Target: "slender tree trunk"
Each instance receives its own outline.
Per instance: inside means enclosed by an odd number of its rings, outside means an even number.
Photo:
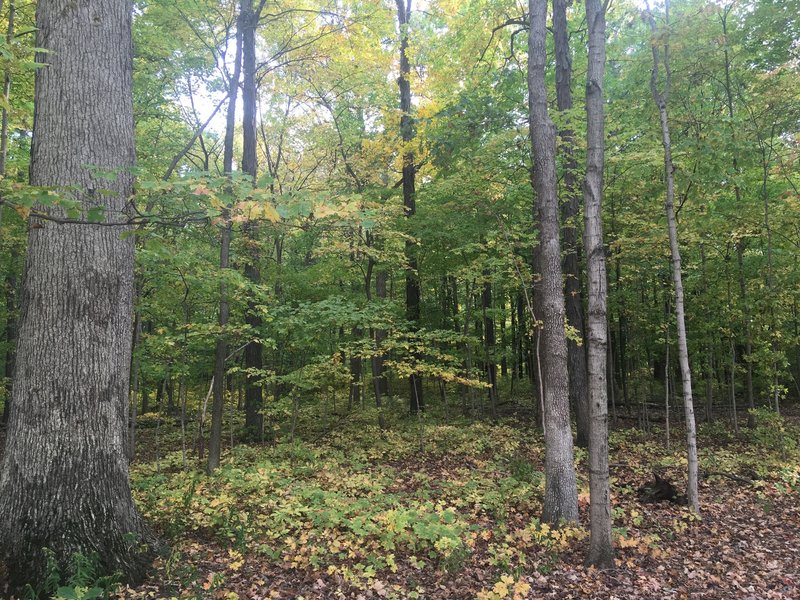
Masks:
[[[754,399],[752,348],[752,332],[750,310],[744,271],[744,246],[742,242],[737,242],[736,247],[739,286],[739,290],[743,305],[743,309],[745,336],[745,356],[741,358],[745,361],[745,380],[748,408],[751,411],[755,408]],[[755,426],[755,417],[753,413],[749,411],[748,416],[747,426],[751,428]]]
[[[733,336],[730,337],[730,356],[731,360],[730,369],[730,378],[729,393],[731,408],[731,417],[735,433],[738,437],[739,431],[738,418],[736,401],[735,386],[736,356],[735,342]]]
[[[0,472],[0,540],[12,587],[41,583],[46,573],[45,547],[51,551],[65,576],[73,553],[99,554],[98,576],[119,571],[132,582],[142,577],[149,564],[155,542],[132,501],[125,444],[127,426],[133,308],[133,238],[124,234],[127,204],[133,191],[134,135],[131,83],[132,52],[131,37],[132,4],[130,0],[98,0],[90,4],[59,0],[39,0],[36,19],[36,46],[50,51],[37,54],[37,61],[49,65],[36,71],[34,127],[30,169],[32,185],[68,188],[85,207],[102,206],[106,223],[119,225],[61,225],[37,219],[29,231],[27,262],[23,287],[16,374],[6,447]],[[114,181],[98,180],[88,165],[119,173]],[[59,208],[42,208],[64,217]],[[103,68],[98,68],[98,57],[103,57]]]
[[[500,321],[501,338],[501,377],[507,378],[508,374],[507,345],[507,330],[506,326],[507,318],[505,299],[506,301],[505,292],[500,295],[502,299],[500,307],[502,317]]]
[[[705,390],[706,399],[705,406],[705,422],[711,422],[713,418],[713,380],[714,376],[713,361],[713,347],[710,342],[706,347]],[[705,246],[701,242],[700,247],[703,293],[708,302],[710,302],[706,266]],[[711,334],[707,337],[711,338]]]
[[[12,264],[6,277],[5,285],[6,301],[6,312],[5,339],[7,346],[5,354],[4,366],[5,400],[3,412],[0,416],[0,424],[6,424],[9,416],[13,392],[13,383],[15,364],[16,328],[17,330],[16,310],[17,278],[14,264],[16,256],[12,254],[11,262]]]
[[[612,339],[613,337],[610,325],[610,319],[607,314],[607,321],[606,325],[607,329],[608,345],[607,363],[608,383],[608,392],[611,402],[612,418],[615,425],[617,422],[616,393],[617,392],[615,379],[614,364],[614,356]]]
[[[736,149],[736,134],[734,118],[733,89],[731,79],[731,63],[728,45],[727,19],[734,4],[732,3],[722,10],[720,17],[723,31],[723,40],[726,104],[729,119],[734,150],[732,161],[734,188],[737,210],[743,210],[741,187],[738,180],[738,153]],[[752,332],[749,303],[745,278],[743,257],[745,248],[745,241],[740,239],[736,243],[736,248],[740,297],[742,302],[745,336],[746,388],[748,407],[751,411],[754,407],[753,369],[752,360]],[[748,413],[748,427],[755,427],[754,414]]]
[[[350,380],[350,402],[352,405],[359,406],[363,404],[362,386],[363,372],[363,366],[361,357],[351,351],[349,360]],[[363,336],[363,330],[358,327],[351,328],[351,337],[355,340],[360,340]]]
[[[493,420],[497,420],[497,369],[495,356],[496,344],[495,324],[494,320],[489,312],[492,308],[492,286],[489,276],[489,272],[484,273],[485,280],[483,285],[482,298],[484,340],[486,361],[485,363],[487,379],[489,386],[489,401],[490,415]]]
[[[241,0],[242,44],[242,64],[243,86],[242,90],[243,110],[243,140],[242,171],[248,175],[254,185],[257,179],[257,135],[256,120],[257,100],[255,35],[259,16],[253,8],[253,0]],[[263,392],[260,373],[263,368],[263,344],[254,338],[246,347],[244,353],[246,375],[245,384],[245,426],[249,437],[256,440],[259,435],[262,427]],[[244,272],[246,278],[257,287],[261,280],[260,263],[260,244],[258,238],[258,227],[253,223],[246,223],[242,230],[248,256],[246,260]],[[248,300],[245,322],[253,330],[253,335],[257,335],[263,323],[252,295]]]
[[[157,413],[159,412],[161,407],[165,388],[164,383],[167,379],[163,379],[158,381],[156,385],[156,396],[155,400],[157,409]]]
[[[223,275],[220,282],[219,320],[220,332],[216,342],[213,387],[212,419],[208,451],[207,474],[212,475],[220,463],[222,436],[225,382],[225,364],[227,353],[226,329],[229,317],[229,306],[227,286]],[[229,97],[223,155],[223,170],[226,175],[231,175],[233,166],[233,160],[235,124],[235,113],[239,82],[241,71],[243,36],[243,23],[241,13],[237,22],[235,61],[233,73],[229,86]],[[232,230],[228,210],[223,213],[224,223],[221,235],[220,254],[220,271],[224,274],[229,267]]]
[[[11,404],[15,357],[16,335],[16,306],[17,280],[15,266],[16,262],[16,250],[12,248],[11,253],[10,268],[5,280],[6,308],[5,341],[7,345],[4,364],[5,390],[5,400],[3,412],[0,416],[0,424],[7,423]],[[2,121],[0,132],[0,176],[6,177],[6,166],[8,150],[8,111],[6,107],[10,100],[11,77],[10,68],[6,67],[4,71]],[[6,38],[6,46],[10,48],[13,40],[15,27],[16,1],[10,0],[9,4],[8,23]],[[0,207],[0,230],[2,227],[3,207]]]
[[[608,350],[607,305],[607,279],[602,217],[603,172],[604,158],[604,127],[603,90],[605,67],[605,10],[600,0],[586,0],[587,25],[589,32],[588,64],[586,94],[587,130],[587,167],[583,185],[585,212],[584,245],[587,257],[588,289],[588,304],[589,406],[590,418],[589,435],[590,507],[591,527],[590,548],[587,563],[602,569],[614,567],[608,455],[608,388],[606,379]]]
[[[660,57],[659,45],[653,40],[652,46],[653,66],[650,84],[652,94],[659,113],[664,154],[666,189],[665,208],[671,252],[671,264],[675,297],[675,309],[678,338],[678,357],[680,365],[687,435],[688,481],[687,496],[689,504],[694,511],[699,513],[698,468],[695,422],[693,403],[691,375],[689,360],[684,310],[684,298],[681,267],[681,260],[674,207],[674,169],[671,153],[671,145],[667,105],[671,76],[669,64],[669,41],[665,42],[663,62],[666,74],[664,92],[658,91],[658,76]],[[655,21],[651,14],[650,23],[654,38],[657,32]],[[665,4],[665,16],[667,27],[669,23],[669,0]]]
[[[149,391],[146,385],[146,382],[144,378],[141,374],[141,370],[137,368],[137,376],[135,381],[138,385],[139,390],[142,398],[141,401],[141,409],[140,414],[144,415],[150,412],[149,399]]]
[[[578,520],[576,476],[573,461],[573,449],[569,410],[569,380],[565,326],[565,312],[561,263],[560,228],[556,190],[555,147],[555,126],[548,114],[545,78],[546,52],[546,26],[547,0],[529,0],[530,24],[528,62],[529,112],[532,145],[533,179],[538,210],[541,277],[540,290],[542,314],[536,316],[543,320],[541,362],[544,393],[545,479],[545,494],[542,521],[557,524],[563,519],[569,522]]]
[[[400,37],[400,74],[398,81],[400,92],[401,126],[401,135],[404,146],[403,153],[402,181],[403,197],[406,217],[410,219],[416,214],[415,185],[416,166],[414,154],[410,146],[415,136],[415,127],[411,113],[412,109],[410,79],[410,63],[407,55],[408,47],[408,30],[411,13],[411,0],[396,0]],[[407,265],[405,286],[406,292],[406,317],[415,329],[420,319],[420,283],[418,270],[417,243],[407,239],[405,249]],[[421,377],[415,372],[410,377],[410,409],[413,414],[425,408]]]
[[[672,387],[672,382],[670,376],[670,364],[671,360],[670,353],[670,306],[669,297],[668,295],[665,304],[665,351],[664,374],[665,404],[665,429],[666,447],[669,452],[671,450],[670,411],[670,402]]]
[[[167,397],[167,404],[166,415],[171,416],[175,413],[174,394],[174,380],[168,378],[166,391]]]
[[[0,129],[0,175],[6,176],[6,167],[8,152],[8,130],[9,118],[6,106],[9,106],[11,86],[11,76],[10,67],[6,67],[4,71],[3,93],[4,105],[2,109],[2,113]],[[8,23],[6,38],[6,46],[10,49],[14,38],[15,30],[16,0],[10,0],[9,4]]]
[[[372,373],[376,397],[376,402],[380,410],[381,406],[381,398],[388,393],[388,386],[384,371],[384,358],[381,352],[381,348],[387,336],[386,329],[376,328],[374,334],[376,353],[371,360]],[[388,274],[382,270],[377,270],[375,278],[375,290],[376,296],[380,301],[384,301],[387,297],[387,286]]]
[[[759,140],[762,172],[761,191],[764,219],[763,224],[767,239],[767,270],[765,278],[768,295],[767,300],[769,312],[770,346],[773,357],[772,390],[775,412],[780,414],[779,369],[777,355],[778,351],[776,325],[774,305],[775,291],[775,282],[773,266],[773,256],[772,229],[770,220],[768,187],[769,171],[772,149],[768,152],[767,144],[759,134]],[[783,454],[783,434],[779,432]]]
[[[576,415],[577,445],[584,448],[588,445],[589,421],[586,346],[578,248],[577,221],[580,209],[580,192],[577,173],[578,167],[575,155],[575,133],[568,124],[559,131],[561,156],[564,166],[563,181],[566,198],[561,205],[564,252],[563,266],[564,270],[566,316],[568,324],[574,328],[583,344],[574,339],[568,339],[569,386],[570,404]],[[553,0],[553,28],[556,74],[556,86],[557,106],[559,111],[570,111],[573,106],[571,87],[572,69],[566,11],[567,0]]]

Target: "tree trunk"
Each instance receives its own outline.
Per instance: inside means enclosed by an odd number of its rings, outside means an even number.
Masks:
[[[249,177],[255,186],[257,178],[257,134],[256,121],[257,101],[255,36],[259,15],[253,10],[253,0],[242,0],[240,21],[242,25],[243,125],[243,142],[242,169]],[[254,338],[245,348],[244,355],[246,373],[245,402],[245,426],[250,439],[257,439],[262,429],[262,420],[263,394],[260,373],[263,369],[263,345]],[[245,277],[256,286],[261,283],[260,263],[260,247],[258,239],[258,229],[255,223],[246,223],[242,229],[246,250],[248,255],[244,271]],[[252,335],[257,335],[262,324],[255,302],[251,295],[248,299],[245,321],[252,330]]]
[[[501,358],[500,362],[501,370],[501,376],[505,380],[508,376],[507,344],[507,333],[506,326],[507,316],[505,301],[506,300],[505,293],[501,293],[501,300],[500,309],[502,316],[500,320],[501,338]]]
[[[144,415],[150,412],[149,403],[149,392],[145,384],[146,383],[139,370],[137,370],[137,378],[134,383],[139,383],[140,390],[142,399],[141,402],[141,409],[140,414]]]
[[[666,189],[665,212],[666,212],[671,255],[671,265],[675,297],[675,309],[678,339],[678,356],[681,373],[687,436],[688,481],[687,496],[689,504],[694,511],[699,513],[698,472],[695,421],[693,405],[692,387],[684,312],[684,298],[681,268],[681,260],[674,207],[674,169],[671,153],[671,145],[667,106],[671,75],[669,64],[669,45],[668,38],[664,45],[665,87],[663,93],[658,90],[658,77],[660,54],[655,39],[652,44],[653,66],[650,83],[651,91],[659,113],[664,154]],[[665,17],[667,28],[669,23],[669,2],[665,1]],[[650,24],[654,37],[657,32],[655,21],[651,15]]]
[[[356,354],[351,350],[349,361],[350,381],[350,404],[360,407],[363,403],[363,396],[362,392],[363,384],[363,362],[361,357]],[[354,341],[358,341],[362,338],[364,333],[362,329],[354,326],[351,330],[351,335]]]
[[[6,314],[5,337],[7,345],[4,364],[5,388],[5,400],[3,412],[0,416],[0,424],[7,423],[10,410],[15,357],[16,333],[16,307],[17,281],[15,268],[16,260],[16,250],[12,249],[9,272],[6,276],[5,286],[6,300]],[[2,121],[0,132],[0,176],[6,177],[6,166],[8,151],[8,111],[5,107],[9,105],[11,84],[11,74],[8,65],[4,71]],[[16,4],[15,0],[10,0],[9,4],[8,23],[6,38],[6,46],[10,48],[14,37],[15,25]],[[2,208],[0,208],[0,227],[2,224]]]
[[[5,280],[6,308],[5,341],[7,346],[5,351],[4,368],[5,401],[3,411],[0,417],[0,424],[7,424],[12,398],[12,394],[15,365],[16,327],[17,329],[16,310],[17,278],[14,264],[16,262],[14,253],[11,262],[11,266]]]
[[[746,350],[744,358],[746,362],[746,390],[749,410],[754,408],[754,397],[752,351],[752,335],[750,313],[750,309],[748,304],[747,289],[745,280],[743,258],[745,246],[745,241],[740,239],[736,243],[739,287],[744,323]],[[731,67],[727,36],[727,19],[733,5],[732,3],[722,10],[720,17],[723,31],[724,41],[723,45],[724,57],[726,105],[730,124],[734,151],[732,161],[734,188],[737,210],[743,210],[741,189],[737,176],[739,171],[735,140],[736,136],[734,120],[733,92],[730,73]],[[748,427],[755,427],[755,419],[753,413],[748,413]]]
[[[379,328],[374,330],[374,337],[376,350],[376,354],[372,357],[371,362],[373,381],[376,397],[376,403],[379,409],[381,408],[381,398],[388,393],[388,384],[384,372],[384,356],[380,354],[382,346],[387,336],[386,330]],[[378,270],[375,277],[375,286],[376,296],[380,301],[384,301],[387,297],[387,286],[388,274],[382,270]]]
[[[6,176],[6,165],[8,153],[8,109],[6,108],[9,104],[11,85],[11,74],[10,67],[7,66],[4,72],[3,92],[4,106],[2,109],[2,113],[0,129],[0,175]],[[6,38],[6,47],[10,50],[14,38],[15,30],[16,0],[10,0],[9,4],[8,23]]]
[[[565,331],[565,312],[561,263],[560,229],[556,188],[555,149],[555,127],[548,114],[545,78],[546,52],[546,24],[547,0],[529,0],[530,21],[528,71],[530,128],[532,144],[533,176],[539,223],[541,279],[540,290],[542,314],[536,316],[543,321],[541,355],[544,394],[545,478],[545,494],[542,521],[557,524],[563,519],[572,522],[578,519],[576,476],[573,461],[573,449],[569,410],[567,343]]]
[[[578,251],[577,220],[580,209],[579,190],[577,178],[578,167],[574,151],[574,132],[569,125],[558,132],[561,140],[560,149],[564,166],[563,179],[567,200],[561,204],[563,227],[565,295],[566,316],[568,324],[573,327],[584,344],[580,345],[576,339],[568,339],[569,387],[570,404],[576,416],[577,445],[584,448],[588,446],[589,426],[589,415],[585,334]],[[566,11],[566,0],[553,0],[553,26],[556,72],[556,84],[557,106],[559,111],[571,111],[573,104],[571,86],[572,69],[569,44]]]
[[[98,554],[98,575],[120,571],[127,580],[139,580],[149,564],[155,542],[133,502],[129,486],[126,443],[133,307],[134,238],[125,235],[126,206],[133,191],[134,139],[131,82],[132,51],[131,36],[132,1],[128,0],[97,0],[91,3],[56,0],[40,0],[37,9],[37,46],[50,52],[37,54],[38,61],[49,65],[36,71],[34,127],[30,171],[32,184],[77,189],[74,194],[86,207],[102,206],[107,225],[59,224],[37,219],[29,231],[26,273],[23,287],[16,374],[6,448],[0,473],[0,504],[3,508],[0,538],[12,586],[41,583],[46,571],[45,547],[51,550],[64,575],[73,553]],[[119,173],[114,181],[98,180],[88,165]],[[61,218],[60,209],[48,209]]]
[[[496,338],[495,325],[494,320],[489,312],[492,308],[492,286],[488,272],[484,273],[485,280],[483,286],[482,299],[484,339],[485,349],[487,382],[489,385],[489,399],[490,415],[493,420],[497,420],[497,371],[495,355]]]
[[[588,290],[588,310],[589,402],[590,418],[589,439],[590,507],[591,528],[590,547],[587,563],[602,569],[614,567],[608,455],[608,436],[607,357],[608,353],[607,326],[607,279],[602,217],[603,170],[604,160],[604,128],[603,89],[605,65],[605,9],[599,0],[586,0],[587,25],[589,32],[588,66],[586,92],[587,132],[587,167],[584,182],[584,198],[585,214],[584,245],[587,256]]]
[[[414,153],[409,147],[415,136],[414,124],[411,112],[410,62],[407,55],[408,45],[408,32],[412,0],[396,0],[400,37],[400,75],[398,79],[400,94],[401,124],[401,135],[404,146],[403,154],[402,185],[405,214],[407,218],[412,218],[416,212],[415,189],[415,179],[416,169]],[[420,285],[418,269],[417,244],[411,240],[406,240],[405,250],[407,265],[405,286],[406,292],[406,317],[411,324],[412,328],[416,329],[420,318]],[[421,377],[415,372],[410,375],[410,411],[414,413],[425,409]]]
[[[220,282],[219,321],[220,331],[216,342],[213,386],[212,420],[208,450],[207,474],[211,475],[220,465],[224,399],[225,365],[227,354],[226,328],[229,317],[229,305],[227,287],[223,276]],[[237,23],[236,45],[234,69],[229,85],[229,97],[223,155],[223,169],[226,176],[232,173],[234,143],[236,102],[241,71],[243,36],[242,15],[240,14]],[[228,210],[223,211],[224,224],[221,235],[220,254],[220,269],[223,274],[229,268],[231,235],[232,231]]]

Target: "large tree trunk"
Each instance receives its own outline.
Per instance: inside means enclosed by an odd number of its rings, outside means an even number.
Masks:
[[[407,55],[408,45],[408,30],[411,11],[411,0],[396,0],[400,37],[400,75],[398,82],[400,93],[401,125],[401,136],[404,144],[402,174],[402,185],[405,214],[408,219],[416,213],[415,188],[416,165],[414,163],[414,154],[410,147],[410,143],[415,138],[414,124],[411,112],[410,62]],[[405,286],[406,292],[406,317],[415,329],[420,319],[420,284],[418,271],[417,244],[411,240],[407,240],[405,250],[407,265]],[[410,407],[412,414],[424,409],[424,403],[421,377],[416,373],[412,373],[409,379],[410,387]]]
[[[675,297],[675,309],[678,338],[678,356],[681,373],[687,435],[688,480],[687,495],[689,504],[694,511],[699,513],[698,474],[698,464],[691,378],[685,321],[680,249],[677,236],[677,227],[674,206],[674,169],[671,153],[671,145],[667,105],[670,84],[669,49],[668,40],[664,47],[664,65],[666,74],[664,92],[658,91],[658,77],[660,54],[656,40],[652,42],[653,66],[650,84],[652,94],[659,113],[664,154],[666,189],[665,212],[666,212],[671,254],[671,265]],[[665,15],[667,27],[669,23],[669,5],[668,0],[665,4]],[[657,32],[655,21],[651,15],[650,24],[654,37]]]
[[[242,169],[255,184],[257,177],[257,133],[256,122],[257,100],[255,34],[259,16],[253,9],[253,0],[241,0],[242,44],[242,64],[243,86],[242,90],[243,110],[243,142]],[[260,372],[263,368],[263,347],[260,341],[254,340],[247,345],[244,353],[246,376],[245,399],[245,425],[251,439],[257,439],[262,429],[262,418],[263,396]],[[245,277],[255,285],[260,284],[261,279],[260,266],[260,247],[258,239],[258,227],[253,223],[248,223],[243,228],[243,235],[248,255],[244,271]],[[262,320],[258,313],[255,301],[251,296],[248,300],[247,312],[245,318],[247,325],[257,334],[262,325]]]
[[[131,581],[144,575],[154,542],[133,502],[130,491],[125,446],[126,439],[133,307],[133,237],[124,236],[127,204],[133,189],[134,139],[131,82],[131,0],[100,0],[90,3],[67,0],[40,0],[37,9],[37,46],[50,51],[36,55],[39,62],[49,64],[36,72],[34,129],[31,156],[31,184],[70,187],[86,207],[103,206],[106,225],[59,225],[41,218],[29,231],[26,273],[23,288],[16,375],[6,449],[0,473],[0,504],[3,508],[0,538],[13,586],[41,582],[45,571],[44,547],[50,549],[64,570],[73,553],[98,554],[100,575],[119,571]],[[98,179],[87,165],[119,172],[114,181]]]
[[[221,330],[216,342],[213,384],[212,420],[210,433],[207,472],[210,476],[219,467],[221,452],[221,444],[224,397],[225,363],[227,356],[227,340],[225,331],[229,317],[229,304],[227,287],[223,278],[220,283],[219,322]],[[235,58],[233,73],[229,82],[229,99],[227,112],[223,154],[223,169],[225,174],[231,175],[233,163],[236,103],[241,72],[243,36],[242,15],[240,14],[237,25]],[[223,214],[225,221],[221,234],[220,253],[220,270],[229,269],[232,230],[227,209]]]
[[[566,126],[558,132],[561,139],[561,150],[564,167],[563,180],[566,198],[561,207],[565,253],[563,261],[565,284],[565,301],[567,322],[575,329],[580,339],[585,341],[585,334],[578,251],[577,220],[580,211],[579,192],[577,177],[578,166],[575,157],[575,136],[571,126]],[[586,350],[576,339],[568,339],[569,387],[570,404],[575,413],[577,434],[576,444],[581,447],[588,447],[589,419]],[[571,87],[572,70],[566,13],[566,0],[553,0],[553,26],[556,72],[556,84],[557,106],[559,111],[570,111],[573,106]]]
[[[573,461],[573,449],[569,410],[567,347],[565,328],[565,312],[561,263],[560,227],[556,189],[555,148],[555,126],[548,114],[545,80],[546,48],[546,24],[547,0],[529,0],[530,20],[528,74],[530,128],[532,144],[533,176],[539,221],[541,284],[538,288],[541,298],[542,314],[536,316],[543,321],[541,352],[542,373],[544,393],[545,477],[545,493],[542,521],[557,524],[562,520],[577,521],[578,515],[576,479]]]
[[[584,245],[587,255],[588,301],[589,408],[590,412],[589,451],[591,535],[588,563],[602,569],[614,567],[610,494],[608,452],[608,388],[606,379],[608,348],[607,291],[607,278],[601,207],[603,190],[604,130],[603,88],[605,65],[605,10],[600,0],[586,0],[587,25],[589,32],[589,50],[586,93],[587,132],[587,167],[584,182],[585,227],[584,232]]]

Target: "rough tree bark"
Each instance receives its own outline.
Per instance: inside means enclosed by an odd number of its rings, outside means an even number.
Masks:
[[[415,180],[416,170],[414,154],[409,145],[415,137],[414,123],[411,114],[410,62],[407,55],[408,45],[408,31],[412,0],[396,0],[400,37],[400,75],[398,79],[400,94],[401,124],[401,134],[403,145],[402,185],[405,214],[407,218],[413,217],[416,212],[415,189]],[[405,249],[407,267],[405,284],[406,292],[406,317],[415,328],[420,319],[420,284],[418,271],[417,244],[413,241],[407,239]],[[409,378],[410,388],[410,408],[413,413],[425,409],[421,377],[416,373],[412,373]]]
[[[604,97],[603,90],[605,66],[605,7],[600,0],[586,0],[587,25],[589,35],[586,95],[587,133],[587,166],[584,181],[584,246],[587,254],[588,298],[589,409],[590,413],[589,452],[591,537],[587,563],[602,569],[614,567],[608,455],[608,413],[607,358],[608,354],[607,281],[602,215],[604,148]]]
[[[226,283],[223,277],[220,282],[219,323],[221,330],[216,342],[213,387],[212,419],[208,450],[207,472],[210,476],[220,465],[222,426],[224,402],[225,363],[227,355],[227,341],[225,335],[230,310]],[[241,72],[243,36],[242,13],[237,22],[236,45],[233,72],[229,82],[229,100],[227,112],[223,154],[223,169],[225,174],[231,175],[233,167],[233,162],[236,103]],[[223,215],[225,222],[222,229],[220,249],[220,269],[223,273],[229,268],[232,227],[226,210]]]
[[[253,0],[241,0],[242,44],[242,72],[243,142],[242,169],[255,184],[258,169],[257,156],[257,130],[256,123],[257,101],[255,36],[260,10],[253,9]],[[245,349],[244,354],[246,374],[245,397],[245,427],[252,439],[256,439],[260,436],[262,425],[263,392],[259,373],[263,368],[263,347],[260,341],[252,340]],[[246,223],[242,230],[247,256],[244,271],[245,277],[255,285],[261,282],[260,261],[260,248],[258,239],[258,229],[255,223]],[[255,300],[249,297],[245,319],[246,323],[256,334],[262,326],[262,320],[258,313]]]
[[[576,330],[581,340],[585,340],[585,332],[578,251],[577,220],[580,209],[579,190],[577,174],[578,167],[575,155],[575,135],[570,125],[566,125],[559,132],[563,165],[563,181],[566,198],[561,207],[563,225],[565,300],[567,322]],[[588,446],[589,428],[589,417],[586,348],[573,339],[568,339],[569,389],[570,404],[576,415],[576,444],[584,448]],[[573,106],[571,87],[572,65],[569,45],[566,9],[567,0],[553,0],[553,30],[556,73],[556,85],[557,107],[559,111],[570,111]]]
[[[684,299],[681,266],[681,259],[677,233],[677,226],[674,208],[674,166],[672,161],[670,132],[667,106],[671,80],[671,74],[669,64],[669,41],[665,41],[663,59],[665,74],[664,90],[659,92],[658,85],[659,65],[661,61],[659,48],[656,38],[657,28],[653,15],[649,14],[649,22],[653,35],[652,46],[653,66],[650,82],[651,92],[659,113],[664,157],[666,188],[665,213],[666,212],[671,254],[671,266],[675,296],[675,309],[678,339],[678,356],[681,373],[687,437],[688,478],[687,497],[689,504],[694,511],[699,513],[698,472],[695,419],[693,405],[692,387],[684,312]],[[669,0],[665,4],[665,18],[667,27],[669,23]]]
[[[565,328],[565,311],[561,265],[560,227],[556,189],[555,146],[555,126],[548,114],[545,78],[547,0],[529,0],[530,22],[528,57],[528,79],[530,128],[532,147],[533,180],[538,210],[541,283],[536,289],[541,295],[542,314],[537,316],[543,320],[541,357],[544,394],[545,478],[545,494],[542,521],[558,524],[562,520],[577,521],[578,515],[576,479],[573,461],[573,447],[569,413],[567,347]]]
[[[25,281],[23,287],[16,374],[6,450],[0,472],[0,504],[4,509],[0,527],[0,543],[13,586],[41,582],[45,568],[44,546],[50,549],[63,569],[73,554],[97,555],[100,573],[122,572],[129,581],[142,577],[156,543],[131,499],[125,445],[127,424],[133,306],[134,238],[125,236],[126,209],[133,189],[134,139],[132,92],[131,0],[100,0],[77,3],[70,0],[41,0],[37,7],[37,46],[50,52],[37,54],[38,62],[49,64],[36,72],[34,125],[30,172],[32,185],[76,187],[74,194],[86,207],[101,206],[105,211],[104,224],[57,224],[44,220],[35,221],[29,232]],[[99,179],[87,165],[118,173],[114,181]],[[50,211],[63,218],[58,208]]]

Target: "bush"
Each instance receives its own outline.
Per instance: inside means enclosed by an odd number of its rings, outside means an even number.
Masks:
[[[797,448],[797,441],[792,437],[787,435],[785,421],[783,417],[769,408],[764,407],[749,410],[749,414],[753,416],[755,423],[755,427],[749,430],[748,435],[751,441],[760,447],[769,450],[791,451]]]

